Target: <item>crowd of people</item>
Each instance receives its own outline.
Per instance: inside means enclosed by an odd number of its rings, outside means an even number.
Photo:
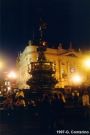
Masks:
[[[17,92],[13,92],[13,94],[9,94],[6,96],[5,96],[3,104],[4,106],[4,108],[8,108],[10,105],[12,109],[13,108],[16,106],[21,106],[25,107],[32,103],[34,104],[38,104],[35,102],[42,102],[45,97],[46,96],[47,96],[50,103],[52,103],[52,102],[54,99],[59,99],[60,101],[61,103],[61,101],[66,105],[71,106],[69,105],[76,106],[89,106],[90,104],[90,94],[87,90],[83,90],[83,93],[82,91],[74,90],[70,91],[66,93],[61,91],[56,91],[55,93],[55,91],[51,93],[43,93],[45,92],[41,93],[35,92],[36,93],[30,92],[29,91],[27,95],[26,93],[27,93],[26,91],[28,90],[18,90]],[[56,97],[57,95],[57,98]]]
[[[58,127],[58,125],[60,125],[61,120],[63,124],[64,112],[65,114],[65,109],[71,107],[73,108],[78,107],[89,107],[90,103],[89,102],[89,93],[85,92],[86,93],[80,94],[80,93],[75,91],[70,93],[64,94],[62,92],[48,93],[44,93],[36,96],[32,96],[32,98],[26,96],[24,92],[24,91],[21,90],[16,93],[14,93],[11,95],[6,96],[3,102],[3,106],[5,114],[10,120],[14,120],[17,119],[18,121],[22,121],[22,119],[39,119],[41,127],[43,128],[52,127]],[[6,117],[5,118],[6,120]]]

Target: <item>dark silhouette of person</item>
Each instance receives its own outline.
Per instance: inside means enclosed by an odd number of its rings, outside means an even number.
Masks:
[[[62,94],[56,95],[58,94],[55,94],[52,102],[52,106],[53,118],[53,128],[58,128],[60,125],[61,117],[63,116],[61,116],[63,112],[64,108],[64,102],[62,96]]]
[[[41,127],[42,131],[45,131],[43,132],[48,131],[50,123],[51,114],[51,110],[50,101],[48,95],[45,95],[40,105],[40,117]]]

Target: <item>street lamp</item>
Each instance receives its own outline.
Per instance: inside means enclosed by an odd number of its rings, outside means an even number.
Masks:
[[[9,78],[11,88],[14,88],[16,85],[16,80],[17,76],[15,72],[13,71],[12,71],[8,73],[8,80]]]
[[[13,71],[12,71],[8,74],[8,78],[12,79],[16,79],[17,76],[15,72]]]
[[[87,58],[86,60],[85,58],[84,65],[86,69],[90,69],[90,58]]]
[[[80,85],[83,81],[83,77],[79,74],[74,74],[71,78],[71,80],[74,86],[75,85]]]

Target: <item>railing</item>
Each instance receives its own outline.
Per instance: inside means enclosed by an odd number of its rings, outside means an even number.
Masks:
[[[29,72],[42,70],[43,71],[51,71],[55,72],[55,65],[51,62],[32,62],[31,65],[31,69],[29,69]]]

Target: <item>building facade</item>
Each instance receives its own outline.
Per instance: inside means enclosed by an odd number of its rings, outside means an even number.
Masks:
[[[84,56],[84,54],[80,52],[82,51],[77,51],[71,48],[71,47],[68,49],[63,49],[61,45],[62,44],[60,44],[57,49],[47,48],[46,52],[45,53],[47,60],[53,62],[56,67],[56,72],[55,76],[58,81],[56,88],[62,88],[74,85],[78,85],[85,84],[87,80],[87,73],[83,66],[82,65],[82,60]],[[30,66],[30,62],[38,61],[37,60],[37,55],[38,57],[37,50],[37,46],[33,45],[30,42],[26,47],[23,52],[19,54],[17,61],[18,80],[18,87],[21,89],[26,89],[30,87],[26,84],[26,83],[30,76],[28,72],[28,67]],[[81,82],[79,82],[79,84],[74,84],[78,81],[77,80],[80,81],[80,78],[77,78],[76,82],[74,82],[72,78],[73,78],[74,74],[75,76],[76,74],[80,75],[83,78]]]

